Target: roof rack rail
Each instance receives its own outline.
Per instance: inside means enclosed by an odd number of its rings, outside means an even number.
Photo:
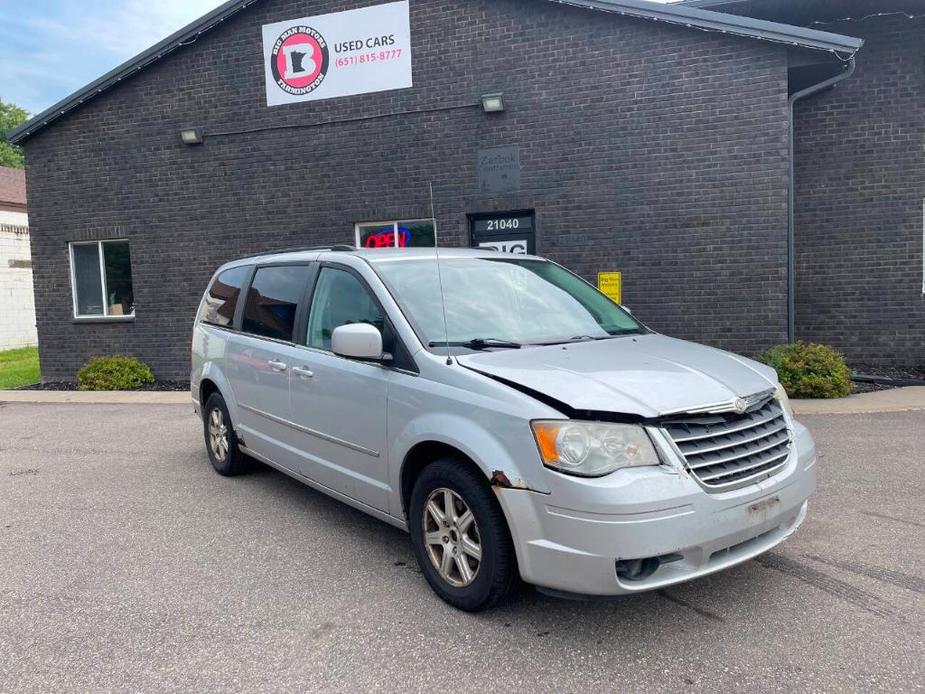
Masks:
[[[358,250],[355,246],[346,244],[335,244],[331,245],[297,247],[269,250],[263,252],[240,257],[241,260],[260,257],[270,255],[301,252],[323,251],[338,252],[350,252]]]

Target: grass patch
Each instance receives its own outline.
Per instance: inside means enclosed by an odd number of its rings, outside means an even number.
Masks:
[[[40,382],[40,373],[38,347],[27,347],[0,352],[0,389],[11,389],[26,385],[34,384]]]

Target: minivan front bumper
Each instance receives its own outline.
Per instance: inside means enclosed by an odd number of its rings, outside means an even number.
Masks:
[[[548,472],[550,494],[496,487],[496,492],[509,522],[522,579],[540,587],[571,594],[604,596],[626,594],[659,588],[716,572],[754,557],[774,547],[795,532],[806,516],[808,500],[816,485],[815,446],[809,431],[793,422],[793,445],[785,467],[773,477],[740,489],[719,493],[706,492],[681,466],[628,469],[594,480]],[[636,581],[617,576],[617,561],[662,558],[653,574]]]

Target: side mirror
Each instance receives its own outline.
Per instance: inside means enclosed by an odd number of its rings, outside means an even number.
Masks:
[[[332,350],[336,355],[353,359],[378,361],[383,359],[382,335],[376,327],[365,323],[342,325],[334,330],[332,336]]]

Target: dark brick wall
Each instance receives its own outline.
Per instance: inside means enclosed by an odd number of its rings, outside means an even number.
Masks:
[[[796,144],[795,154],[797,274],[797,337],[832,344],[858,364],[925,366],[925,301],[923,297],[923,203],[925,188],[925,20],[893,16],[826,25],[825,29],[862,37],[867,42],[858,57],[856,74],[837,88],[797,104],[795,112]]]
[[[187,377],[191,321],[208,276],[222,261],[265,249],[324,242],[353,242],[353,222],[429,216],[428,181],[434,180],[443,243],[467,244],[466,213],[536,208],[539,250],[591,278],[600,270],[623,270],[626,302],[652,328],[749,354],[786,338],[785,279],[787,160],[786,53],[784,47],[531,0],[411,0],[415,88],[270,109],[265,106],[260,29],[263,23],[374,4],[365,0],[266,0],[45,130],[26,145],[37,311],[44,379],[70,378],[91,354],[123,352],[145,359],[161,379]],[[129,324],[76,324],[72,321],[67,241],[119,237],[130,238],[138,319]],[[197,124],[208,132],[306,124],[476,103],[481,92],[504,91],[508,112],[491,117],[472,107],[338,124],[209,138],[202,148],[179,145],[179,128]],[[476,193],[476,149],[501,144],[521,145],[522,191],[511,195],[485,196]]]

